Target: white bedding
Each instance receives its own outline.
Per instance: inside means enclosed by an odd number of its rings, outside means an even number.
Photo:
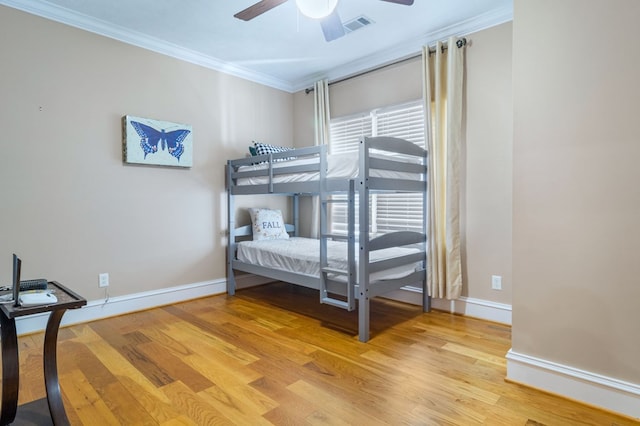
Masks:
[[[343,179],[349,179],[357,177],[359,166],[357,153],[347,153],[349,154],[331,155],[327,155],[327,178],[334,179],[338,178]],[[274,176],[273,183],[310,182],[319,180],[319,172],[305,172],[307,173],[283,174]],[[378,170],[376,169],[371,171],[371,176],[395,179],[421,180],[419,174],[407,172],[400,172],[385,170]],[[273,168],[285,167],[299,165],[315,164],[319,161],[316,157],[277,162],[273,163]],[[246,178],[238,179],[237,185],[253,185],[269,183],[267,176],[257,176]],[[266,163],[257,165],[241,166],[238,171],[245,172],[243,171],[265,170],[269,167]],[[373,155],[374,157],[383,158],[385,157]]]
[[[320,275],[319,240],[299,237],[292,237],[288,239],[274,240],[244,241],[237,244],[237,259],[243,262],[316,277]],[[328,261],[329,267],[344,270],[348,268],[347,253],[347,244],[344,242],[328,241]],[[374,273],[370,277],[370,281],[401,278],[410,274],[420,267],[420,262]],[[408,254],[419,252],[419,249],[397,247],[370,252],[370,262],[377,261]],[[334,277],[330,279],[345,280],[343,276]]]

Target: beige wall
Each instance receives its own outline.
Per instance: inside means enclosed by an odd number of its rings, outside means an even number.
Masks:
[[[330,85],[331,114],[335,117],[339,117],[368,111],[376,108],[420,99],[422,95],[421,58],[417,57],[397,64],[382,68],[376,71]]]
[[[466,164],[463,177],[465,184],[462,207],[464,245],[463,250],[463,273],[466,277],[467,286],[462,295],[474,298],[511,304],[513,283],[512,276],[512,154],[513,132],[512,75],[512,23],[507,23],[468,36],[471,44],[466,50],[466,107],[464,111],[464,132],[465,146],[463,157]],[[491,289],[491,275],[498,275],[502,277],[503,290],[499,291]]]
[[[292,95],[7,8],[0,5],[0,54],[2,61],[0,80],[0,248],[0,283],[11,282],[11,252],[17,252],[23,259],[23,277],[55,278],[91,300],[105,296],[98,286],[98,273],[110,272],[110,296],[225,278],[225,242],[220,234],[226,227],[224,168],[226,159],[243,156],[252,138],[292,145],[293,99]],[[121,117],[126,114],[192,124],[195,162],[191,169],[182,169],[123,165],[121,150]]]
[[[507,304],[511,304],[511,213],[512,169],[511,165],[512,125],[511,51],[512,25],[508,23],[467,36],[470,43],[466,55],[466,91],[464,144],[463,225],[464,296]],[[415,58],[365,75],[330,85],[330,105],[332,117],[354,114],[378,107],[420,99],[422,95],[421,58]],[[313,95],[300,92],[294,95],[296,115],[294,134],[298,145],[302,141],[313,141],[313,123],[308,120],[306,114],[313,114]],[[503,276],[503,291],[491,290],[491,278],[494,274]]]
[[[634,383],[640,383],[640,341],[638,337],[640,289],[640,189],[638,102],[640,95],[640,51],[635,43],[640,37],[640,3],[635,0],[546,0],[532,1],[516,0],[514,14],[514,117],[513,303],[513,351]]]

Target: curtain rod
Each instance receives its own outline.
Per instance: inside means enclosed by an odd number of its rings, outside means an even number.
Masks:
[[[421,57],[421,53],[413,56],[404,58],[381,66],[371,69],[346,77],[327,83],[330,85],[346,81],[376,71],[411,60],[416,58]],[[461,48],[467,44],[467,39],[463,37],[463,38],[456,40],[456,47]],[[441,51],[443,52],[448,49],[446,42],[441,45]],[[309,94],[309,93],[314,91],[313,87],[305,89],[305,94]],[[429,55],[436,53],[436,48],[429,48]]]

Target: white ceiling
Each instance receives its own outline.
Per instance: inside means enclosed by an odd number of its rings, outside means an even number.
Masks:
[[[258,1],[256,0],[0,0],[2,4],[77,27],[283,90],[293,92],[309,87],[320,78],[338,79],[419,53],[422,46],[455,35],[465,35],[512,19],[512,0],[416,0],[411,7],[376,0],[340,0],[337,7],[341,20],[345,22],[363,15],[375,23],[331,42],[325,42],[319,23],[298,13],[294,0],[289,1],[250,21],[237,20],[233,15]]]

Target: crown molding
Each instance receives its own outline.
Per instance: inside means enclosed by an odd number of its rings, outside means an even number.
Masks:
[[[51,20],[171,57],[270,87],[292,93],[311,87],[319,79],[327,78],[331,81],[345,78],[383,66],[418,54],[424,45],[429,45],[453,35],[467,35],[509,21],[513,20],[513,6],[498,8],[470,19],[424,35],[386,50],[357,60],[325,72],[312,75],[297,81],[287,81],[215,58],[150,36],[87,16],[74,11],[39,0],[0,0],[0,4]]]
[[[0,4],[10,7],[47,19],[87,31],[161,54],[241,78],[284,91],[293,92],[292,86],[289,82],[230,63],[200,53],[144,34],[78,13],[69,9],[63,8],[43,1],[25,0],[0,0]]]
[[[307,79],[292,83],[294,90],[299,91],[313,86],[315,82],[321,79],[327,79],[333,81],[344,79],[388,65],[420,54],[424,45],[433,45],[438,41],[447,39],[451,36],[467,36],[476,32],[513,20],[513,5],[506,7],[498,8],[461,22],[427,33],[408,41],[377,53],[351,62],[323,73],[311,76]]]

